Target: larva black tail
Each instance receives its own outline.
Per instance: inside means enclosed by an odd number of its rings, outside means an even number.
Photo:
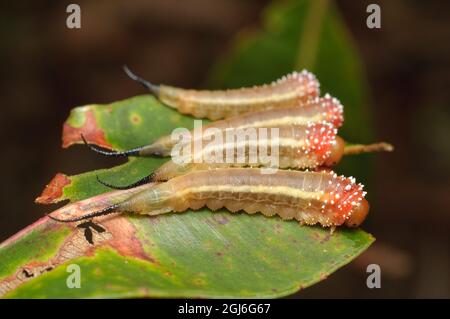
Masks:
[[[159,96],[159,86],[157,85],[155,85],[148,81],[138,76],[131,71],[128,67],[129,66],[124,65],[123,68],[125,72],[132,80],[136,81],[142,85],[146,88],[154,95],[157,97]]]
[[[154,177],[154,173],[144,177],[137,181],[131,184],[122,186],[118,186],[107,183],[103,181],[97,176],[96,177],[98,182],[103,185],[110,188],[120,190],[125,190],[129,189],[146,184],[152,182]]]
[[[117,209],[119,206],[119,204],[114,204],[103,209],[77,217],[73,218],[63,219],[56,218],[51,216],[52,215],[46,215],[51,219],[60,222],[75,222],[83,220],[115,213]],[[118,210],[117,213],[121,213]]]
[[[121,157],[136,156],[140,156],[140,151],[145,147],[140,147],[125,151],[106,151],[94,145],[88,143],[83,135],[81,133],[81,137],[85,145],[91,150],[99,154],[112,157]]]

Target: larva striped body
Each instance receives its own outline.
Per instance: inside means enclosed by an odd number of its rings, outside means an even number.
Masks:
[[[260,111],[213,122],[202,127],[200,135],[202,139],[207,139],[212,133],[211,129],[216,128],[220,130],[225,130],[228,128],[238,129],[257,128],[268,128],[286,126],[297,126],[301,125],[305,126],[311,123],[328,122],[337,128],[341,126],[343,122],[343,108],[340,102],[327,94],[321,98],[311,99],[301,107],[295,107]],[[123,152],[114,152],[100,151],[103,154],[113,156],[124,156],[128,155],[135,156],[170,156],[172,148],[178,141],[174,140],[171,135],[167,135],[158,139],[151,144],[131,150]],[[195,130],[191,130],[190,135],[196,138]],[[92,147],[94,151],[98,151],[96,147]]]
[[[199,118],[207,118],[213,120],[225,118],[251,112],[278,108],[283,107],[292,107],[297,106],[319,95],[319,83],[314,75],[306,71],[299,72],[294,72],[268,85],[257,86],[250,88],[244,88],[220,91],[194,90],[188,90],[162,85],[159,86],[158,94],[157,98],[167,105],[176,109],[183,114],[189,114]]]
[[[303,224],[313,225],[317,223],[326,227],[344,225],[354,227],[359,226],[365,218],[369,208],[360,184],[355,184],[354,178],[339,177],[331,172],[307,172],[278,170],[275,174],[262,174],[259,169],[241,168],[216,169],[213,173],[209,171],[197,171],[174,178],[164,183],[160,183],[134,195],[121,203],[110,207],[102,211],[75,218],[71,218],[59,221],[75,221],[116,212],[126,212],[149,215],[153,216],[170,212],[182,212],[188,209],[198,209],[205,206],[212,210],[216,210],[224,207],[233,213],[242,210],[250,214],[259,212],[266,216],[277,215],[286,220],[294,219]]]
[[[255,130],[253,135],[238,142],[234,139],[230,142],[225,139],[227,134],[223,133],[222,144],[204,145],[199,151],[192,154],[188,157],[185,163],[180,163],[172,160],[165,163],[152,174],[152,181],[164,181],[194,170],[209,170],[217,168],[234,167],[266,167],[302,169],[309,168],[315,168],[322,165],[329,166],[333,165],[341,159],[344,149],[344,141],[336,135],[337,130],[331,124],[324,122],[322,123],[311,123],[307,126],[284,126],[277,128],[277,136],[272,136],[270,132]],[[185,145],[191,149],[196,149],[193,144]]]

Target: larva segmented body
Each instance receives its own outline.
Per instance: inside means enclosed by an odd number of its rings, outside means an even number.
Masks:
[[[241,129],[252,127],[256,128],[263,127],[267,128],[294,125],[307,125],[310,123],[316,123],[325,121],[331,123],[336,127],[340,127],[343,122],[343,108],[340,102],[327,94],[322,98],[316,98],[308,101],[301,107],[278,109],[261,111],[238,116],[208,124],[202,128],[202,138],[208,137],[207,129],[216,128],[223,130],[228,128]],[[169,136],[163,136],[153,143],[141,149],[139,153],[140,156],[150,156],[154,154],[168,156],[172,148],[176,142]],[[192,130],[190,135],[194,135]]]
[[[202,127],[200,138],[206,139],[213,133],[208,133],[213,127],[223,131],[229,128],[237,129],[258,128],[270,128],[274,127],[307,125],[311,123],[317,123],[325,121],[330,123],[336,127],[340,127],[343,122],[343,108],[340,102],[336,99],[327,94],[321,98],[311,99],[301,107],[295,107],[269,110],[250,113],[211,123]],[[122,152],[111,151],[102,151],[92,145],[92,149],[105,155],[114,156],[170,156],[172,148],[179,141],[173,140],[171,134],[160,138],[151,144],[131,150]],[[190,135],[196,138],[195,130],[191,130]]]
[[[318,96],[320,92],[319,87],[319,83],[314,75],[305,70],[301,72],[294,72],[270,84],[266,85],[237,89],[219,91],[197,90],[192,90],[177,88],[165,85],[159,85],[153,92],[160,101],[184,114],[189,114],[199,118],[207,118],[213,120],[221,119],[256,111],[298,106],[310,99]]]
[[[234,139],[230,142],[226,140],[226,133],[221,139],[224,143],[203,146],[199,151],[192,154],[187,158],[185,163],[180,163],[172,160],[165,163],[152,174],[152,181],[165,181],[174,177],[182,175],[195,170],[207,170],[228,167],[266,167],[302,169],[309,168],[315,168],[322,165],[330,166],[339,161],[343,154],[344,146],[344,141],[336,136],[337,130],[330,124],[326,122],[320,123],[311,123],[307,126],[284,126],[277,128],[277,136],[272,136],[270,132],[255,130],[253,136],[248,134],[248,138],[243,139],[238,142]],[[191,149],[195,148],[193,144],[187,145]]]
[[[172,179],[167,182],[158,184],[132,196],[121,203],[112,206],[104,210],[79,217],[57,220],[71,222],[103,215],[115,212],[127,212],[150,215],[156,215],[172,212],[182,212],[190,208],[195,210],[205,206],[212,210],[216,210],[224,207],[233,213],[242,210],[250,214],[259,212],[266,216],[277,215],[286,220],[294,219],[303,224],[313,225],[318,223],[324,227],[344,225],[351,227],[359,226],[366,217],[369,207],[362,190],[362,185],[356,184],[353,178],[346,178],[327,171],[318,172],[278,170],[275,174],[262,174],[259,169],[228,168],[215,170],[213,174],[209,171],[196,171]]]

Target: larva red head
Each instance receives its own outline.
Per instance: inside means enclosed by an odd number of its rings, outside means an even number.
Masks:
[[[336,135],[335,141],[336,142],[332,145],[330,153],[323,163],[324,166],[330,167],[335,165],[340,162],[341,159],[344,153],[345,144],[344,140],[340,137]]]
[[[366,192],[363,191],[363,184],[355,184],[355,179],[352,177],[348,178],[334,174],[329,181],[330,191],[325,193],[323,208],[323,211],[331,214],[333,219],[337,225],[344,224],[350,227],[358,227],[363,222],[369,211],[369,204],[364,198]]]
[[[353,211],[348,219],[346,220],[345,225],[352,228],[355,228],[362,224],[368,214],[370,207],[370,206],[367,200],[363,198],[361,202]]]
[[[325,122],[319,123],[312,123],[308,125],[306,132],[307,136],[304,147],[303,147],[305,154],[309,154],[310,156],[314,156],[317,161],[316,166],[320,166],[330,158],[331,155],[334,158],[338,157],[334,155],[333,151],[336,145],[336,136],[337,130],[334,126],[329,123]]]
[[[321,98],[319,102],[325,110],[326,117],[326,121],[330,122],[331,123],[336,127],[341,127],[344,121],[344,116],[343,107],[339,100],[333,97],[328,94]]]

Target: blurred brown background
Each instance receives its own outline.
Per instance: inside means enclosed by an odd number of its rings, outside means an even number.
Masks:
[[[143,89],[124,75],[121,66],[126,63],[155,82],[195,88],[204,87],[206,77],[214,61],[226,51],[236,34],[244,28],[257,28],[260,23],[261,11],[269,1],[246,0],[191,0],[182,2],[173,0],[79,1],[82,11],[82,29],[71,29],[65,27],[67,1],[3,2],[0,6],[0,89],[2,152],[0,163],[3,168],[2,179],[0,226],[0,240],[4,240],[53,208],[34,205],[34,199],[57,172],[72,174],[115,165],[122,161],[98,157],[79,146],[64,150],[60,148],[61,128],[72,107],[90,103],[106,103],[144,93]],[[377,242],[349,266],[341,269],[324,281],[299,293],[294,297],[450,297],[450,144],[448,140],[450,133],[450,19],[450,2],[409,0],[379,1],[338,0],[338,5],[353,36],[364,61],[370,85],[378,137],[396,145],[394,154],[376,155],[375,201],[371,202],[373,213],[364,228],[376,236]],[[366,286],[365,266],[370,263],[381,264],[383,288],[370,290]],[[366,8],[369,3],[379,3],[382,9],[382,29],[372,31],[366,27]]]

